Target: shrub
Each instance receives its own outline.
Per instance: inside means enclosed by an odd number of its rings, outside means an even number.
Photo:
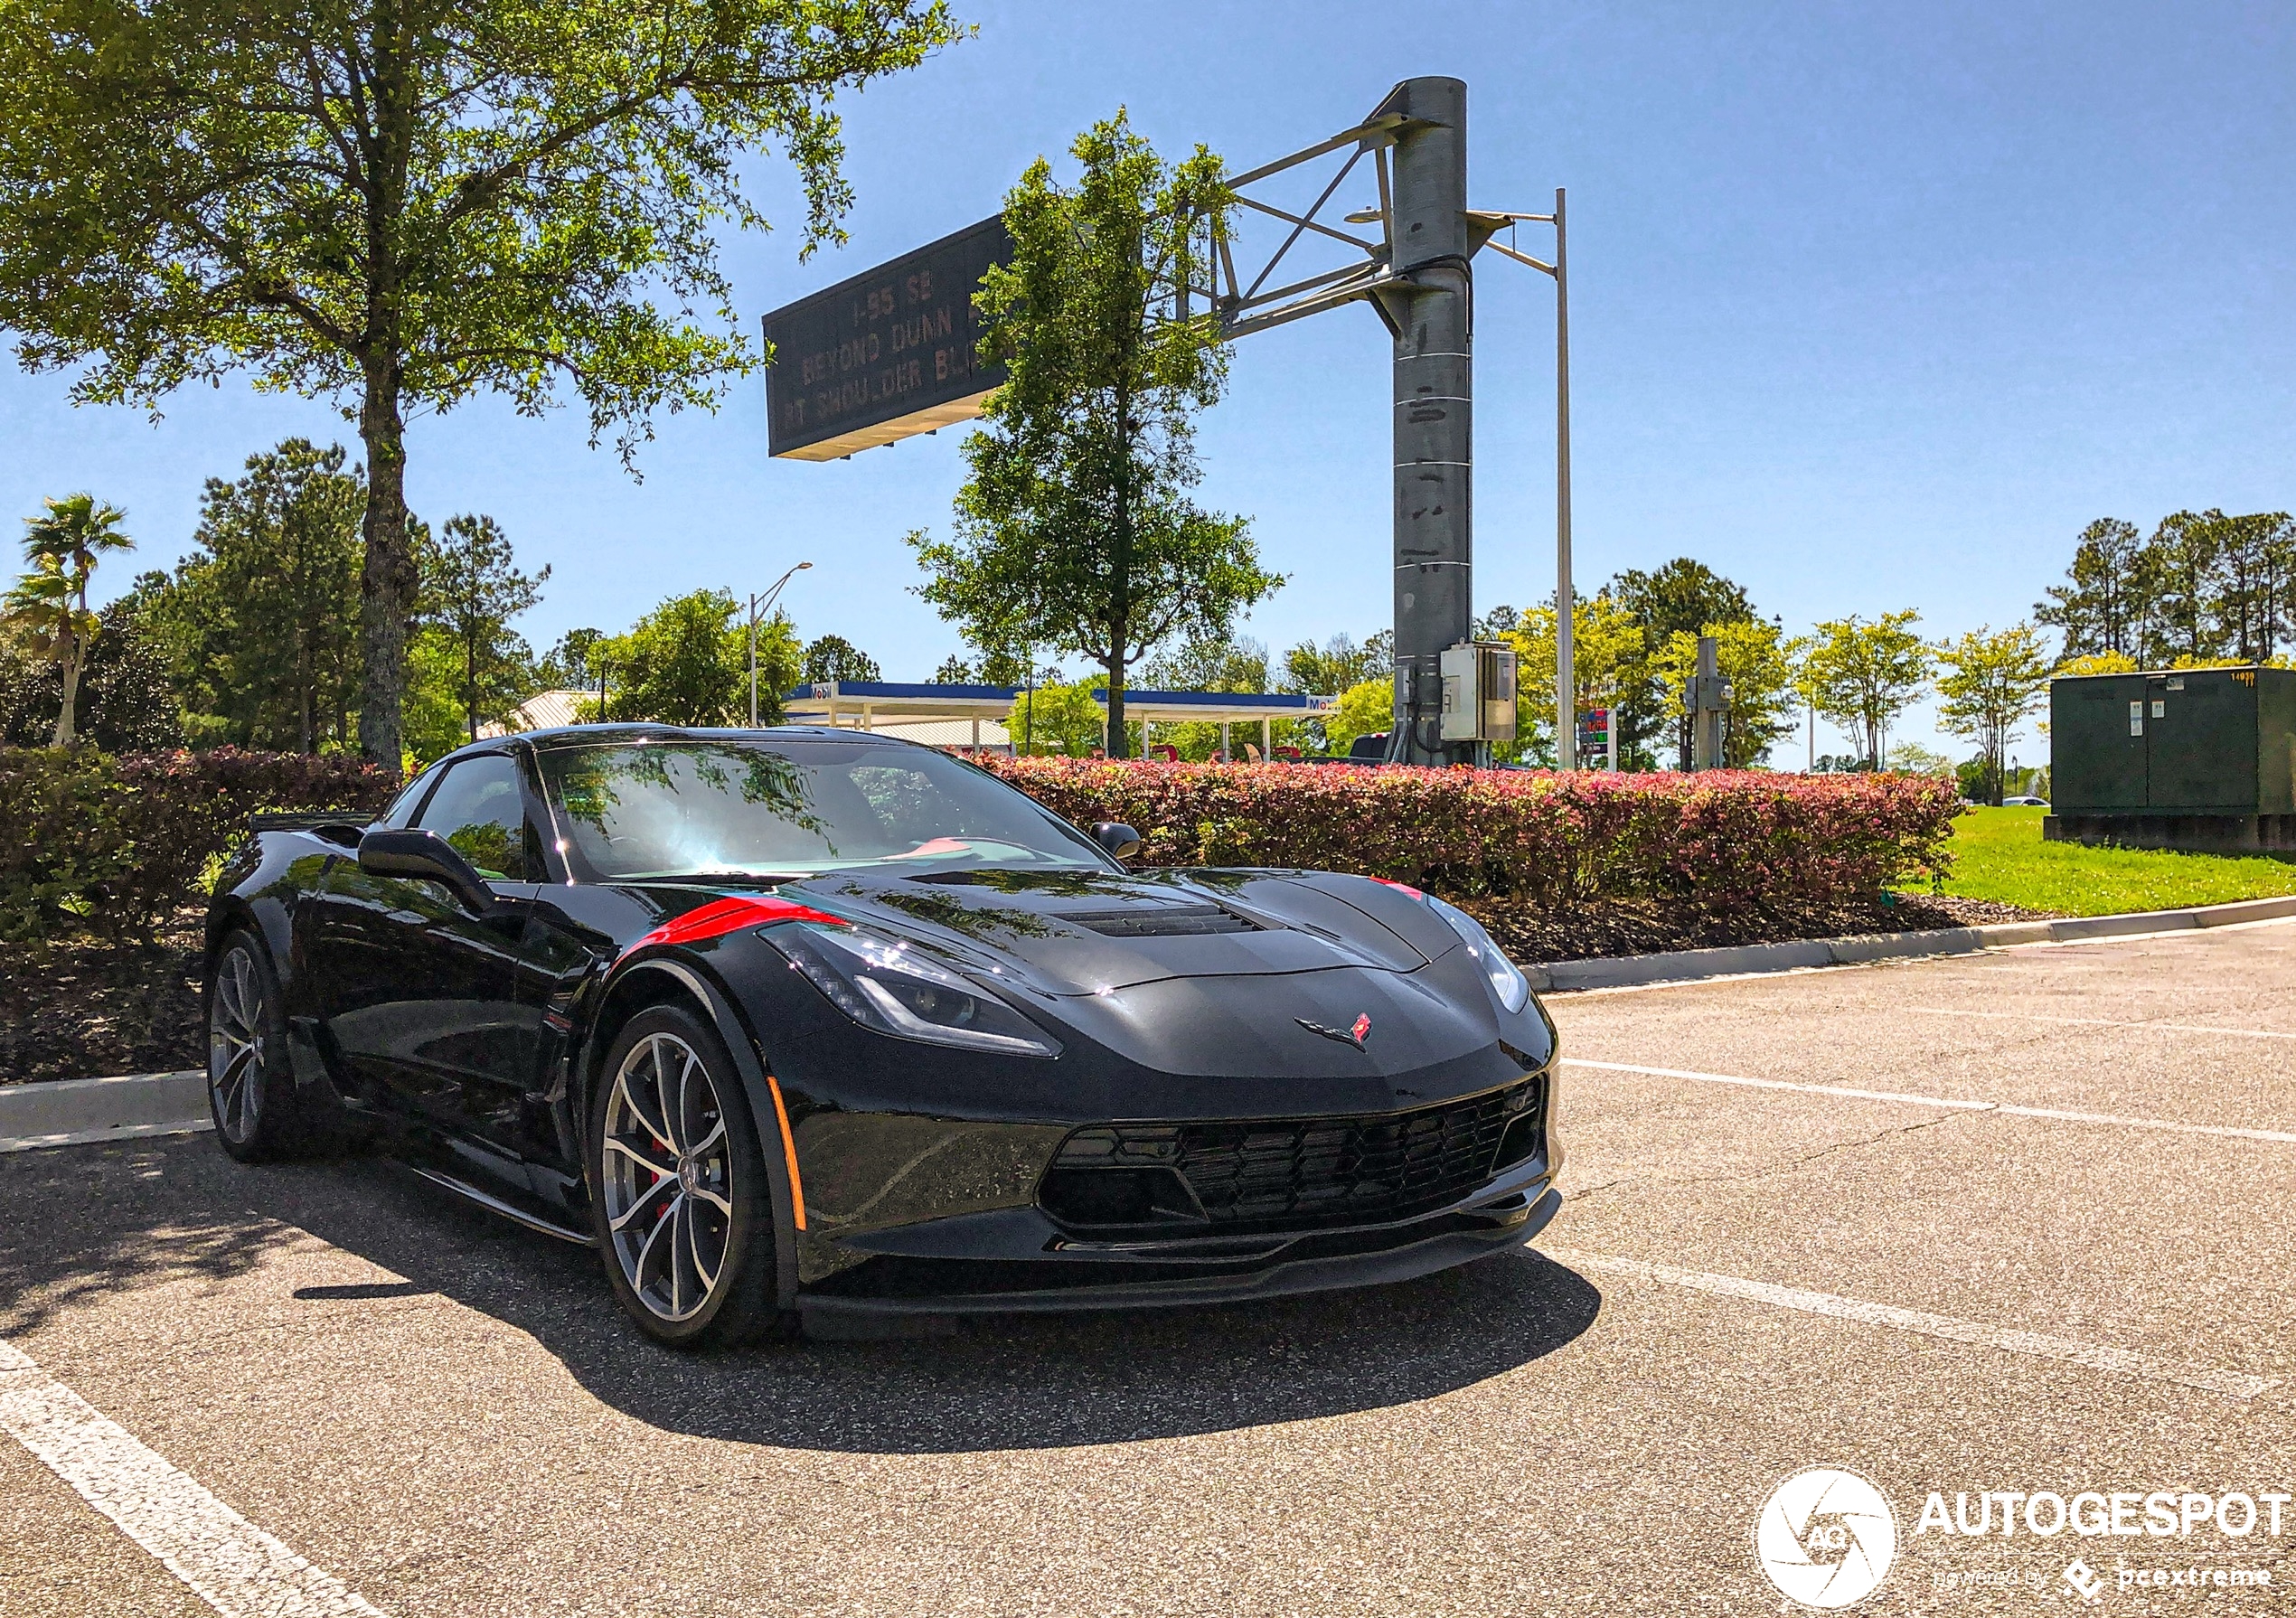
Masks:
[[[108,939],[146,936],[177,905],[197,895],[212,861],[229,851],[245,834],[257,810],[343,810],[371,815],[388,800],[396,781],[353,757],[249,752],[234,748],[116,756],[83,748],[0,749],[0,941],[33,945],[80,934]]]
[[[1326,869],[1401,880],[1461,898],[1502,898],[1557,916],[1605,898],[1661,898],[1716,921],[1869,901],[1891,880],[1945,867],[1945,844],[1958,805],[1950,782],[1892,775],[1802,776],[1754,772],[1610,775],[1582,773],[1326,767],[1284,764],[1224,766],[1021,757],[989,761],[997,774],[1073,822],[1123,821],[1143,833],[1144,862],[1174,865],[1246,865]]]

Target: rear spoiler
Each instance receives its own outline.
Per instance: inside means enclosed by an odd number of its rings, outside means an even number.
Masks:
[[[249,822],[251,832],[283,831],[304,832],[347,847],[356,846],[372,818],[358,811],[345,809],[311,812],[259,811],[250,814]]]

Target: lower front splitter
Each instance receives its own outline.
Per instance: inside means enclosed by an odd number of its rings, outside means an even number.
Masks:
[[[1521,1246],[1543,1230],[1561,1207],[1560,1192],[1550,1185],[1521,1219],[1488,1231],[1450,1232],[1375,1252],[1293,1260],[1224,1275],[1170,1280],[1142,1279],[1115,1284],[921,1295],[805,1294],[797,1303],[807,1322],[921,1314],[950,1315],[1200,1306],[1406,1281]]]

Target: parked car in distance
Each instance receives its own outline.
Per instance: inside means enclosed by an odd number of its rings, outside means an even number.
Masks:
[[[2038,796],[2027,795],[2006,796],[2002,799],[2002,806],[2031,806],[2046,808],[2049,806],[2048,800]]]

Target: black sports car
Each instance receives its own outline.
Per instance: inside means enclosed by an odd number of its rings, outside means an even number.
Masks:
[[[530,1227],[599,1248],[615,1293],[646,1332],[671,1344],[735,1341],[801,1319],[1214,1302],[1401,1279],[1522,1244],[1555,1213],[1554,1030],[1523,977],[1469,916],[1415,889],[1359,877],[1281,870],[1126,870],[1139,838],[1121,824],[1080,831],[979,768],[935,749],[853,731],[592,726],[481,741],[425,770],[372,826],[273,816],[221,876],[208,920],[209,1084],[221,1145],[242,1161],[370,1135],[421,1173]]]

